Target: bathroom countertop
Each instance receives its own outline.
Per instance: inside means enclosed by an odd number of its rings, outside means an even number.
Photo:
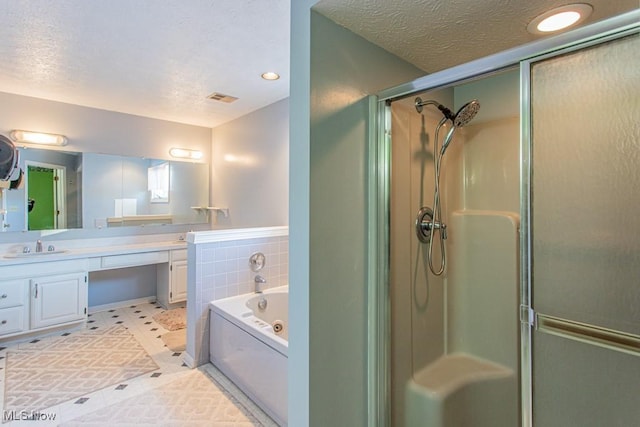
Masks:
[[[34,254],[25,256],[17,255],[12,256],[7,254],[18,253],[26,245],[22,244],[13,245],[0,250],[0,267],[5,266],[29,264],[56,261],[61,261],[109,256],[172,250],[187,248],[187,242],[183,240],[172,239],[167,241],[135,242],[126,243],[110,241],[100,242],[91,242],[95,244],[90,246],[74,247],[70,244],[66,245],[62,242],[50,242],[55,244],[56,248],[56,253],[47,254],[47,247],[50,243],[43,240],[43,252],[40,254]]]

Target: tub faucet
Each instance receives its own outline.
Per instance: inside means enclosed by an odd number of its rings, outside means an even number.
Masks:
[[[37,240],[35,248],[35,252],[38,253],[43,251],[42,245],[42,241],[41,240]]]
[[[263,287],[267,282],[265,278],[260,275],[256,275],[254,279],[255,287],[255,293],[262,293],[262,289]]]

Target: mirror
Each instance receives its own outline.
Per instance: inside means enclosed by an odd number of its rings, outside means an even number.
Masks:
[[[209,169],[207,164],[131,157],[91,153],[82,153],[33,148],[20,148],[20,162],[24,172],[23,184],[17,189],[3,189],[0,195],[3,231],[48,230],[81,228],[86,229],[165,224],[200,224],[209,222],[206,210],[196,208],[207,206],[209,197]]]
[[[3,225],[3,231],[17,231],[51,229],[81,228],[82,224],[81,211],[81,187],[80,173],[82,166],[82,153],[48,150],[19,148],[20,156],[20,166],[24,173],[22,185],[15,189],[3,189],[2,203],[4,212]]]
[[[90,153],[85,153],[83,179],[86,189],[91,182],[91,192],[99,191],[102,196],[92,198],[91,202],[86,202],[83,216],[85,228],[99,228],[138,225],[165,224],[190,224],[207,223],[207,213],[195,207],[208,206],[209,190],[208,164],[129,157]]]

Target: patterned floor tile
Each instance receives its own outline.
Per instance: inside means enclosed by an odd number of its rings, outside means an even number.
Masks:
[[[227,395],[216,381],[201,370],[192,370],[180,377],[162,386],[78,418],[62,425],[69,426],[113,425],[122,420],[135,419],[136,424],[153,426],[158,425],[170,425],[191,426],[214,425],[218,423],[229,423],[233,425],[262,426],[257,418],[237,400]],[[189,389],[189,394],[183,391]]]
[[[11,411],[39,411],[68,400],[159,368],[158,366],[130,332],[121,326],[103,327],[97,332],[81,332],[47,341],[33,340],[30,347],[7,352],[7,359],[5,379],[6,387],[3,409]]]
[[[170,331],[153,321],[151,317],[161,312],[154,303],[145,303],[91,314],[90,320],[94,322],[67,334],[58,333],[54,336],[38,337],[39,342],[7,345],[0,349],[0,357],[4,357],[13,351],[28,349],[37,353],[48,346],[52,340],[63,339],[89,332],[98,333],[113,327],[121,327],[131,334],[150,356],[159,368],[153,372],[124,381],[115,381],[112,385],[89,393],[77,395],[62,403],[54,404],[43,410],[43,415],[55,415],[55,421],[48,422],[38,421],[33,424],[40,426],[76,425],[89,426],[105,425],[102,420],[109,417],[108,425],[157,425],[196,426],[209,425],[234,427],[249,426],[277,426],[263,412],[212,365],[208,364],[196,370],[190,369],[184,365],[182,355],[176,357],[157,337]],[[4,398],[6,369],[0,369],[0,400],[3,404],[3,410],[7,409]],[[150,405],[160,411],[171,409],[171,414],[160,417],[144,409]],[[3,422],[2,427],[25,427],[32,423],[21,421]],[[0,359],[0,368],[5,367],[5,359]],[[179,396],[173,396],[176,390],[180,391]],[[84,403],[74,403],[84,398]],[[149,325],[144,324],[149,321],[153,322]],[[167,399],[171,399],[171,403],[167,404]]]

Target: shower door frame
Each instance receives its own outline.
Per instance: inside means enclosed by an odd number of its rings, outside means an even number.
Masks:
[[[368,247],[368,331],[368,392],[369,426],[390,426],[390,365],[389,361],[390,347],[389,255],[391,155],[391,102],[423,92],[450,87],[489,76],[510,68],[521,67],[521,71],[532,60],[545,56],[599,42],[636,29],[640,26],[640,10],[636,10],[558,35],[530,43],[429,75],[401,85],[384,90],[369,98],[369,132],[370,138],[368,156]],[[529,185],[530,165],[529,148],[529,82],[521,79],[520,88],[521,109],[520,114],[521,137],[520,146],[521,189],[520,202],[521,225],[520,230],[520,362],[521,420],[523,427],[532,427],[531,336],[532,332],[530,280]]]

